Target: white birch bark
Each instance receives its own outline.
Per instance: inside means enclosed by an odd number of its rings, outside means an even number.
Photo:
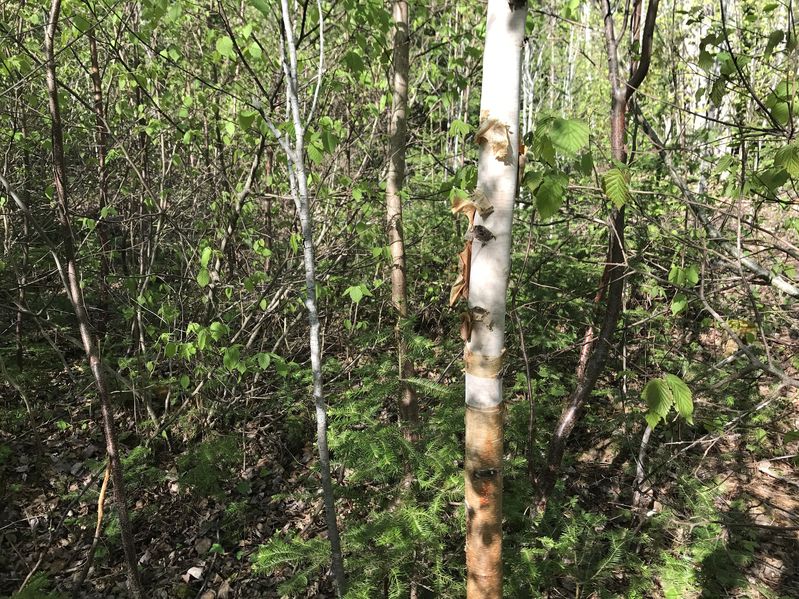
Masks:
[[[493,206],[493,213],[484,219],[476,215],[474,224],[485,226],[495,237],[486,243],[474,239],[470,273],[469,307],[487,310],[489,317],[474,321],[471,338],[465,347],[469,353],[500,359],[505,349],[505,323],[507,284],[510,267],[511,233],[518,164],[519,134],[519,103],[521,52],[524,38],[525,9],[510,10],[507,0],[489,0],[485,48],[481,100],[481,122],[488,118],[496,119],[507,126],[510,146],[506,160],[497,159],[490,143],[483,143],[480,148],[477,185]],[[497,407],[503,401],[500,377],[485,378],[466,372],[466,404],[475,407]]]
[[[316,413],[317,439],[322,487],[328,537],[331,545],[332,568],[336,583],[337,596],[341,597],[345,592],[345,577],[340,539],[336,517],[327,434],[327,413],[323,390],[321,355],[320,328],[317,305],[313,222],[309,202],[307,175],[304,159],[304,127],[300,109],[298,91],[298,62],[288,0],[280,0],[285,36],[284,70],[287,75],[287,93],[294,130],[294,145],[293,149],[285,141],[283,147],[288,159],[291,190],[300,222],[303,241],[303,253],[306,288],[306,304],[309,324],[309,345],[313,378],[313,395]]]
[[[467,599],[500,599],[502,595],[502,530],[503,397],[501,373],[505,347],[506,298],[510,263],[512,221],[518,174],[520,117],[519,108],[522,51],[527,7],[526,0],[489,0],[482,80],[480,126],[475,137],[480,146],[478,169],[478,189],[494,208],[475,215],[468,289],[470,332],[465,346],[466,386],[465,478]]]

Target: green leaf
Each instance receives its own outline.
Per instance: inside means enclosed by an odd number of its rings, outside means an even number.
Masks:
[[[75,26],[81,33],[85,33],[90,27],[90,23],[83,17],[80,15],[76,14],[72,16],[73,23]]]
[[[256,356],[259,367],[263,370],[266,370],[269,366],[271,362],[271,355],[265,352],[261,352]]]
[[[581,156],[579,166],[579,170],[582,174],[586,176],[590,176],[593,174],[594,164],[591,152],[587,151]]]
[[[710,100],[716,107],[720,107],[724,97],[727,93],[726,80],[723,76],[714,81],[709,93]]]
[[[179,378],[179,383],[182,389],[184,389],[184,390],[188,388],[190,384],[190,379],[188,375],[184,374]]]
[[[469,134],[471,130],[470,125],[456,118],[450,125],[449,136],[457,136],[459,135],[464,136]]]
[[[589,139],[589,128],[587,124],[580,120],[555,118],[552,122],[550,130],[551,141],[556,148],[570,155],[574,155],[588,143]]]
[[[212,337],[215,341],[219,341],[229,331],[226,325],[218,321],[214,321],[209,325],[208,329]]]
[[[565,193],[565,177],[559,174],[550,173],[546,175],[543,181],[535,192],[536,206],[542,219],[548,219],[557,213],[563,201]]]
[[[643,389],[642,396],[648,407],[647,422],[653,429],[660,419],[665,419],[673,403],[673,399],[672,392],[668,384],[662,379],[651,379]]]
[[[627,176],[623,171],[618,168],[613,168],[604,173],[602,177],[602,186],[605,193],[609,200],[619,209],[628,202],[631,198],[628,186]]]
[[[791,114],[790,107],[787,102],[775,102],[771,108],[771,112],[775,120],[782,125],[787,124],[790,118]]]
[[[272,19],[268,6],[264,0],[252,0],[253,6],[262,13],[264,17],[268,19]]]
[[[799,430],[793,430],[786,433],[783,438],[783,443],[790,443],[799,440]]]
[[[216,50],[220,55],[229,58],[233,58],[235,55],[233,48],[233,43],[232,39],[228,36],[224,36],[217,39],[215,44]]]
[[[206,287],[210,282],[210,275],[208,269],[203,267],[199,272],[196,279],[200,287]]]
[[[685,269],[685,274],[686,282],[691,286],[696,285],[699,281],[699,271],[695,265],[692,265]]]
[[[774,31],[769,35],[765,50],[764,51],[764,58],[769,57],[778,44],[782,42],[784,38],[784,32],[778,29]]]
[[[314,132],[306,148],[309,159],[318,165],[323,160],[324,154],[324,150],[323,143],[319,134]]]
[[[224,352],[223,361],[225,368],[232,371],[237,369],[239,365],[240,357],[240,350],[238,346],[231,346],[233,347],[226,348]]]
[[[684,269],[672,263],[668,277],[668,281],[674,285],[682,287],[685,283],[686,274]]]
[[[177,343],[170,341],[165,346],[164,354],[166,358],[171,358],[175,356],[177,352]]]
[[[795,143],[786,146],[777,151],[774,161],[775,163],[785,169],[791,177],[799,178],[799,144]]]
[[[674,296],[671,305],[671,311],[673,315],[677,315],[686,309],[687,305],[687,298],[683,293],[679,293]]]
[[[367,286],[363,284],[360,284],[356,286],[351,286],[344,291],[344,296],[350,295],[351,301],[357,304],[366,296],[370,296],[372,295],[370,291]]]
[[[202,251],[201,256],[200,263],[203,268],[207,267],[208,264],[212,255],[212,249],[210,246],[206,246]]]
[[[675,375],[669,374],[665,374],[664,379],[670,390],[678,413],[689,423],[693,423],[692,419],[693,409],[692,394],[690,389],[684,381]]]
[[[649,412],[645,415],[645,419],[650,428],[654,429],[660,421],[661,417],[657,414]]]

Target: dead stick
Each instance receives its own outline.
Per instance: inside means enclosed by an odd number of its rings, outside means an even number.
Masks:
[[[104,502],[110,476],[110,461],[105,470],[105,473],[98,500],[97,513],[97,522],[94,537],[88,553],[86,562],[74,587],[72,593],[73,599],[77,599],[80,590],[88,575],[92,565],[95,553],[100,537],[104,512]]]

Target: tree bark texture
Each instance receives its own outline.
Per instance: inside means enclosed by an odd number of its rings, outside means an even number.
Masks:
[[[338,596],[343,596],[346,591],[346,583],[340,539],[337,523],[327,435],[327,412],[323,389],[319,316],[317,306],[313,223],[309,200],[307,176],[304,159],[304,129],[299,105],[297,55],[292,26],[288,0],[280,0],[287,58],[284,62],[287,78],[286,84],[294,130],[294,147],[285,146],[289,165],[292,193],[300,223],[303,240],[303,253],[306,289],[306,305],[309,324],[309,344],[313,381],[313,395],[316,415],[318,452],[327,530],[331,549],[332,568]]]
[[[520,142],[519,109],[521,62],[527,7],[524,1],[489,0],[482,81],[480,124],[476,138],[480,146],[477,187],[494,210],[475,215],[474,228],[485,233],[474,238],[471,253],[468,294],[471,331],[465,345],[466,455],[465,463],[467,532],[466,537],[467,599],[498,598],[502,596],[502,509],[503,399],[501,374],[505,348],[505,322],[508,279],[510,268],[511,232],[517,181]]]
[[[596,306],[606,297],[605,311],[597,337],[593,324],[588,326],[584,336],[577,371],[577,383],[566,403],[549,444],[544,467],[538,479],[536,508],[539,512],[544,511],[555,484],[569,436],[577,421],[580,411],[593,390],[607,362],[613,336],[621,313],[626,265],[624,233],[625,221],[625,207],[613,208],[609,222],[609,247],[604,270],[595,301]],[[649,1],[642,35],[640,34],[641,0],[636,0],[632,6],[630,28],[634,43],[641,36],[641,51],[640,62],[631,61],[629,81],[622,78],[618,57],[619,41],[615,32],[613,11],[609,0],[603,2],[605,38],[608,62],[608,76],[611,86],[610,143],[612,159],[619,164],[627,163],[625,144],[627,106],[635,91],[646,77],[651,61],[652,42],[659,0]]]
[[[399,381],[399,413],[405,427],[406,438],[415,438],[419,414],[416,393],[406,380],[414,376],[413,362],[408,359],[406,342],[403,324],[408,315],[405,250],[402,223],[402,191],[404,183],[406,160],[408,89],[409,66],[409,15],[407,0],[393,0],[394,35],[393,44],[393,96],[389,127],[389,159],[386,192],[386,211],[388,238],[392,261],[391,272],[392,302],[397,312],[396,337]]]
[[[66,167],[63,144],[63,134],[57,86],[54,45],[61,5],[60,0],[52,0],[45,38],[46,68],[46,78],[48,94],[48,104],[51,121],[54,185],[59,221],[62,230],[63,276],[65,280],[66,290],[75,314],[84,350],[92,372],[100,401],[104,432],[111,471],[115,503],[119,522],[121,539],[127,567],[129,590],[135,599],[144,597],[138,570],[132,530],[128,515],[127,501],[115,426],[105,373],[93,334],[81,287],[81,276],[77,260],[69,213]]]

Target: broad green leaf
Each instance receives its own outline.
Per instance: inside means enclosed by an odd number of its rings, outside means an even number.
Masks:
[[[268,19],[272,19],[272,15],[270,13],[269,8],[265,0],[251,0],[254,7],[259,11]]]
[[[677,315],[686,309],[687,305],[687,298],[683,293],[679,293],[674,296],[671,305],[671,311],[673,315]]]
[[[223,323],[218,321],[214,321],[209,325],[208,329],[211,335],[215,341],[219,341],[222,337],[228,333],[228,327]]]
[[[370,296],[372,295],[370,291],[367,286],[363,284],[358,284],[360,285],[351,286],[345,290],[344,295],[345,296],[349,295],[352,302],[357,304],[362,300],[364,296]]]
[[[207,267],[208,264],[212,255],[212,249],[210,246],[206,246],[202,251],[201,256],[200,263],[203,268]]]
[[[232,58],[235,56],[232,39],[228,36],[224,36],[217,39],[215,46],[217,51],[220,55],[225,57]]]
[[[190,384],[190,379],[188,375],[184,374],[179,378],[179,383],[182,389],[184,389],[184,390],[188,388]]]
[[[233,347],[226,348],[224,352],[223,361],[224,366],[229,370],[235,370],[238,368],[240,356],[240,350],[238,346],[231,346]]]
[[[685,279],[689,286],[693,286],[697,284],[699,280],[699,271],[695,265],[691,265],[685,269]]]
[[[75,14],[72,18],[73,23],[78,30],[82,33],[85,33],[90,27],[90,23],[83,17],[81,15]]]
[[[550,130],[550,135],[553,145],[558,149],[569,155],[574,155],[588,143],[589,139],[589,129],[587,124],[579,120],[555,118],[552,122]]]
[[[318,165],[323,160],[324,156],[324,150],[323,143],[319,134],[318,133],[314,133],[306,147],[307,153],[310,160]]]
[[[799,430],[793,430],[786,433],[783,438],[783,443],[790,443],[799,440]]]
[[[623,171],[618,168],[612,168],[603,174],[602,179],[602,186],[605,193],[609,200],[619,209],[628,202],[631,198],[628,186],[627,176]]]
[[[727,93],[726,80],[724,77],[720,77],[715,80],[709,92],[709,96],[711,101],[716,107],[720,107],[724,97]]]
[[[645,419],[650,428],[654,429],[661,420],[661,416],[655,413],[647,412],[645,415]]]
[[[171,341],[166,344],[164,351],[164,356],[167,358],[171,358],[175,356],[177,352],[177,344]]]
[[[799,178],[799,144],[795,143],[786,146],[777,151],[774,159],[775,163],[784,168],[791,177]]]
[[[664,419],[671,408],[673,401],[672,393],[669,387],[663,379],[653,379],[648,382],[642,393],[642,397],[646,403],[648,408],[648,413],[646,417],[647,422],[651,428],[654,428],[660,419]]]
[[[269,366],[271,362],[271,354],[264,352],[260,352],[262,353],[257,354],[257,361],[259,366],[262,370],[266,370]]]
[[[208,269],[203,267],[199,272],[196,280],[200,287],[206,287],[210,282],[210,275]]]
[[[449,132],[449,136],[457,136],[459,135],[464,136],[469,134],[471,130],[470,125],[458,119],[454,119],[450,126]]]
[[[668,277],[669,282],[674,285],[682,287],[685,284],[686,274],[684,269],[672,263]]]
[[[764,51],[764,58],[770,56],[774,49],[783,41],[784,37],[784,32],[778,29],[774,31],[769,35],[765,50]]]
[[[209,333],[207,329],[203,328],[197,332],[197,344],[198,348],[202,351],[207,347],[208,337],[209,339]]]
[[[563,201],[565,191],[565,187],[563,183],[563,178],[557,175],[550,174],[546,176],[538,188],[535,194],[536,206],[539,212],[541,219],[548,219],[557,213]]]
[[[582,174],[586,176],[590,176],[593,174],[594,164],[592,155],[590,151],[587,151],[581,156],[579,165],[579,169]]]
[[[779,123],[783,125],[787,124],[790,118],[791,114],[790,107],[787,102],[775,102],[771,108],[771,112],[775,120]]]
[[[693,406],[692,395],[690,389],[683,380],[676,376],[671,374],[665,374],[664,379],[670,390],[678,413],[689,423],[692,423]]]

